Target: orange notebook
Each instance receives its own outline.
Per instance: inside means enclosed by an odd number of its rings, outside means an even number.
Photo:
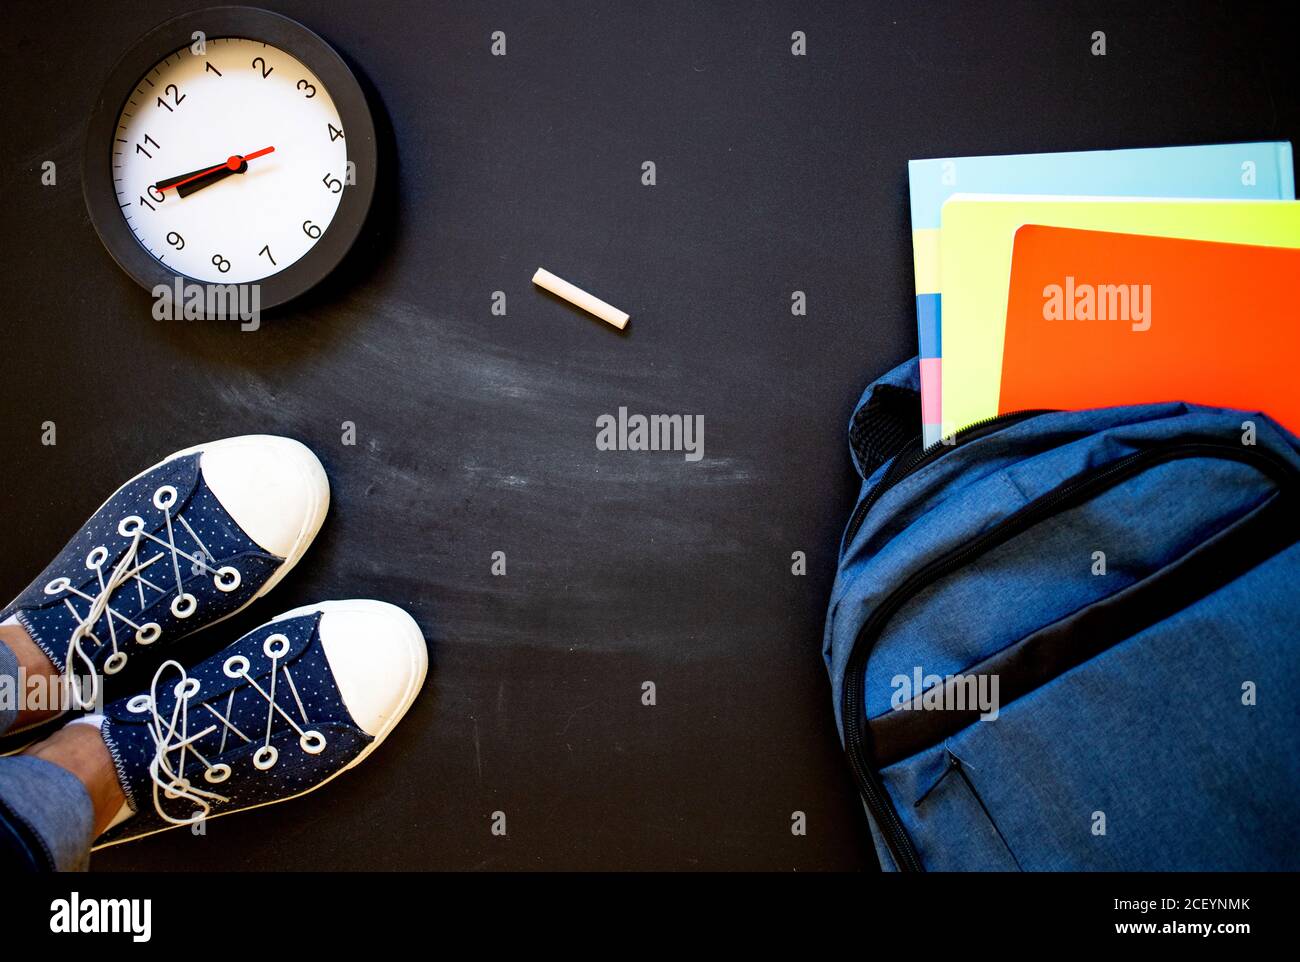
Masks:
[[[1035,408],[1072,409],[1177,400],[1267,413],[1296,433],[1300,428],[1300,250],[1027,225],[1017,231],[1014,244],[999,400],[999,413]]]

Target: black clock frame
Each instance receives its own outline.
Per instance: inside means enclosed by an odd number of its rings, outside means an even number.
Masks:
[[[330,93],[344,128],[348,160],[354,163],[355,183],[344,188],[336,214],[318,242],[300,260],[258,281],[260,310],[269,310],[302,295],[336,269],[361,232],[374,195],[377,173],[377,153],[374,123],[362,89],[346,63],[323,39],[297,22],[274,12],[245,7],[216,7],[181,15],[160,25],[136,42],[114,66],[90,115],[82,160],[83,193],[90,219],[106,249],[122,269],[148,291],[160,284],[172,286],[178,277],[188,282],[205,283],[170,269],[143,247],[123,217],[112,175],[112,145],[122,108],[147,72],[171,54],[191,46],[193,31],[202,31],[207,42],[225,37],[261,41],[293,56],[314,73]]]

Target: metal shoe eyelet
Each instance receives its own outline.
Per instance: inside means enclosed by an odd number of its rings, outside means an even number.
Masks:
[[[86,557],[85,566],[91,570],[97,570],[101,568],[109,556],[107,548],[102,545],[93,549]]]
[[[302,735],[300,739],[300,746],[304,752],[314,755],[318,754],[324,750],[326,746],[326,740],[324,736],[321,732],[314,730],[307,730]]]
[[[187,778],[179,778],[172,781],[164,790],[165,796],[169,799],[179,798],[182,792],[186,792],[190,789],[191,784]]]
[[[175,695],[178,699],[185,699],[190,698],[197,694],[200,688],[200,681],[196,678],[191,677],[178,682],[173,691]]]
[[[264,771],[268,770],[274,766],[278,759],[278,751],[274,746],[266,745],[258,749],[253,756],[253,763],[256,769]]]
[[[149,710],[152,706],[152,701],[149,695],[142,694],[130,698],[127,703],[127,709],[133,713],[143,713]]]
[[[193,615],[197,608],[197,600],[195,596],[189,593],[181,593],[172,600],[170,607],[172,614],[179,619],[184,619]]]
[[[288,637],[280,633],[276,633],[269,636],[264,640],[263,647],[264,654],[269,658],[276,659],[284,656],[290,650],[290,643]]]
[[[230,766],[224,763],[218,763],[205,770],[204,775],[205,780],[211,784],[218,784],[225,781],[231,776],[232,770]]]
[[[65,577],[58,577],[48,582],[44,587],[44,592],[49,595],[56,595],[68,590],[71,586],[70,580]]]
[[[220,591],[228,593],[238,588],[242,580],[240,572],[232,566],[222,566],[216,573],[213,579],[214,586]]]
[[[156,489],[152,499],[154,506],[161,510],[165,510],[173,506],[178,499],[178,494],[176,488],[170,485],[164,485]]]
[[[135,637],[136,642],[142,646],[146,646],[155,642],[161,635],[161,626],[155,622],[148,622],[141,626],[137,631]]]
[[[128,657],[124,652],[118,651],[110,655],[105,661],[103,668],[103,673],[111,675],[120,672],[126,665]]]
[[[223,665],[223,672],[230,678],[239,678],[246,674],[249,670],[250,664],[247,658],[242,655],[237,655],[227,658]]]
[[[143,532],[144,528],[144,521],[139,515],[129,515],[120,520],[117,529],[120,536],[127,537],[132,537]]]

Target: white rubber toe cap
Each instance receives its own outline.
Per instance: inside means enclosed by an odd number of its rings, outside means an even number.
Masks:
[[[200,464],[204,480],[225,509],[248,536],[265,550],[287,560],[290,567],[299,559],[321,526],[329,505],[329,486],[323,467],[315,455],[303,444],[288,438],[266,435],[249,435],[220,440],[202,446]]]
[[[277,617],[276,621],[317,611],[322,613],[319,629],[322,644],[335,681],[348,711],[357,725],[377,740],[385,736],[409,708],[422,686],[427,672],[428,657],[425,639],[415,620],[398,606],[372,600],[342,600],[324,602],[291,611]]]

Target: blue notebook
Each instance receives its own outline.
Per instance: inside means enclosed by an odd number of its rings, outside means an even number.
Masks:
[[[943,203],[954,193],[984,193],[1127,197],[1295,200],[1292,148],[1290,142],[1259,142],[1236,144],[914,160],[908,162],[922,388],[924,441],[928,446],[942,436],[941,306],[939,244]]]

